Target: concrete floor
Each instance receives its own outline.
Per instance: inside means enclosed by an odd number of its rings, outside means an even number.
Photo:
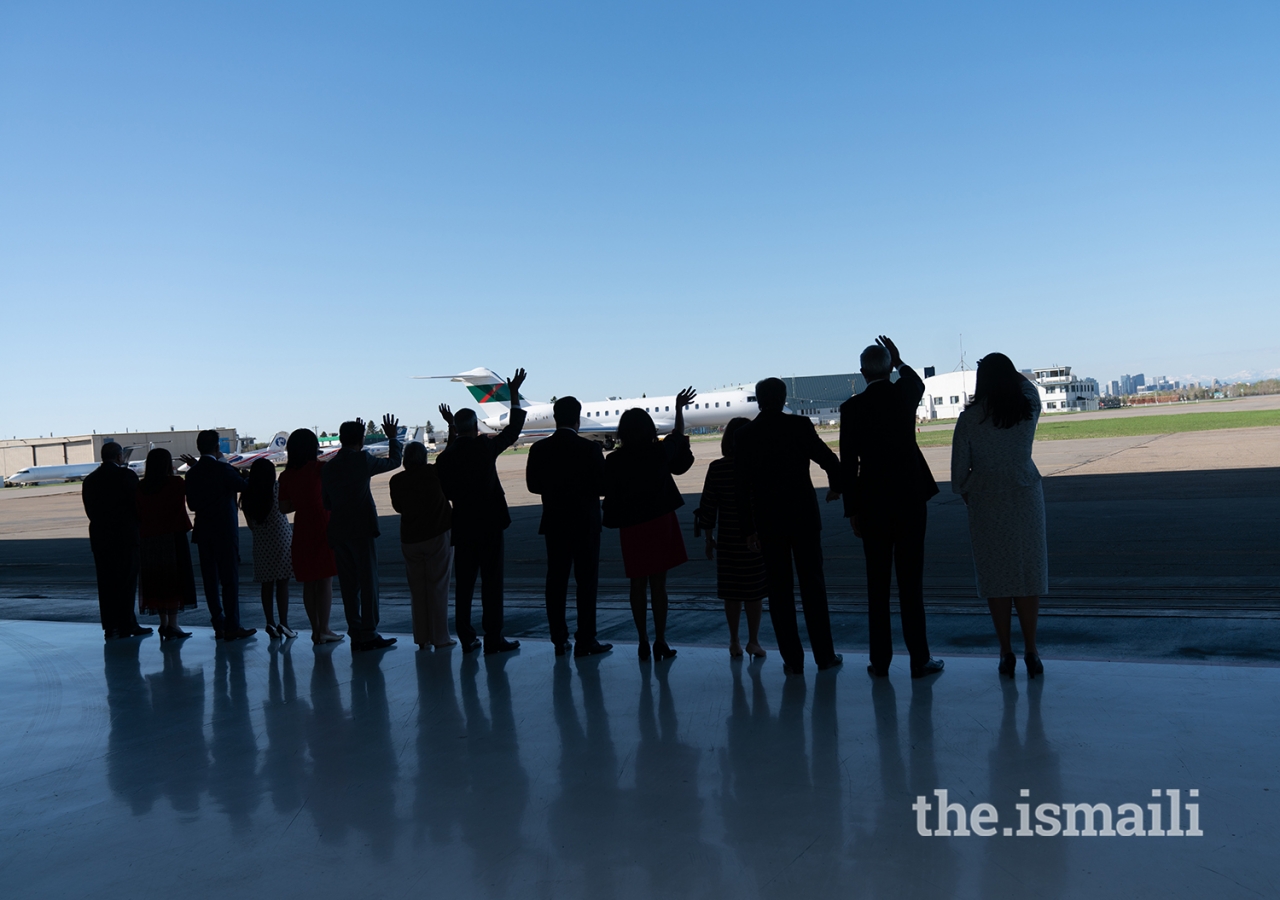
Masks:
[[[6,895],[17,897],[395,896],[510,897],[1228,898],[1280,896],[1278,761],[1280,670],[1272,668],[1050,661],[1044,679],[1001,680],[991,660],[952,658],[942,676],[912,682],[896,664],[889,679],[870,679],[856,663],[835,672],[785,679],[776,661],[732,664],[721,650],[683,648],[669,664],[638,664],[632,645],[584,662],[555,658],[544,642],[495,658],[415,651],[408,645],[354,659],[345,643],[317,651],[304,641],[215,644],[206,628],[181,645],[150,638],[103,642],[95,625],[0,621],[0,729],[0,866]],[[1020,826],[1016,804],[1106,803],[1118,816],[1121,804],[1159,805],[1166,830],[1172,801],[1151,791],[1179,790],[1179,804],[1196,803],[1202,836],[1004,836]],[[914,803],[926,797],[925,830],[936,829],[937,790],[969,811],[990,802],[998,815],[993,836],[922,836]]]

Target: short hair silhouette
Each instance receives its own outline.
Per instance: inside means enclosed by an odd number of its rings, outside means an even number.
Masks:
[[[755,392],[758,405],[761,410],[772,411],[780,411],[785,405],[787,394],[786,384],[782,379],[775,377],[770,377],[756,383]]]
[[[119,443],[113,441],[109,441],[104,443],[101,449],[100,454],[101,461],[105,463],[115,463],[119,461],[123,454],[123,449]]]
[[[340,443],[344,447],[358,448],[363,446],[365,431],[361,423],[356,421],[346,421],[341,424],[339,430]]]
[[[860,366],[863,376],[870,379],[876,379],[888,377],[892,370],[892,357],[887,348],[877,344],[869,346],[863,350],[860,356]]]
[[[744,417],[735,417],[726,424],[723,434],[721,444],[721,448],[722,456],[728,457],[733,455],[733,443],[735,434],[744,426],[749,424],[750,420]]]
[[[650,415],[643,408],[635,407],[624,411],[619,421],[617,429],[617,437],[624,447],[630,447],[641,446],[654,443],[657,439],[656,427]]]
[[[241,507],[247,519],[257,522],[263,522],[271,510],[276,480],[275,464],[266,458],[259,458],[251,464],[249,477],[241,499]]]
[[[428,460],[427,448],[420,442],[414,441],[407,444],[404,448],[402,456],[402,464],[405,469],[413,469],[422,467],[426,465]]]
[[[158,493],[163,487],[169,477],[173,475],[172,456],[169,450],[158,447],[150,450],[146,456],[144,475],[141,480],[139,490],[148,494]]]
[[[982,357],[978,362],[974,399],[966,406],[982,406],[984,414],[983,421],[990,417],[997,428],[1010,428],[1033,417],[1033,408],[1030,398],[1023,393],[1024,378],[1005,354],[995,352]]]
[[[579,427],[582,405],[574,396],[567,396],[557,399],[553,406],[553,415],[557,427],[567,427],[574,428]]]
[[[470,432],[478,429],[478,418],[476,412],[469,408],[463,408],[454,413],[454,422],[455,430],[462,432]]]
[[[202,454],[216,454],[220,448],[220,440],[218,431],[210,429],[208,430],[203,430],[197,435],[196,444],[198,452]]]
[[[287,462],[286,469],[295,469],[315,460],[319,453],[319,442],[317,437],[311,429],[301,428],[291,432],[286,443]]]

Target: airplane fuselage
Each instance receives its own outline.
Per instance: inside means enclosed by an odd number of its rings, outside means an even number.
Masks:
[[[618,422],[624,412],[633,407],[643,409],[651,415],[660,435],[673,430],[675,414],[675,395],[655,397],[625,398],[583,403],[579,433],[588,437],[598,435],[602,438],[616,433]],[[701,394],[684,410],[685,428],[722,427],[735,417],[754,418],[758,411],[753,390],[743,387]],[[521,435],[535,437],[553,432],[556,428],[552,403],[534,403],[524,406],[527,416]],[[510,411],[503,407],[500,414],[483,418],[482,423],[489,431],[499,431],[506,427]]]

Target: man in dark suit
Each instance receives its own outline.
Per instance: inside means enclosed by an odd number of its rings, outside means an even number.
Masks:
[[[817,462],[827,474],[829,483],[828,502],[839,498],[840,486],[839,457],[821,440],[809,418],[785,413],[786,385],[780,378],[768,378],[756,384],[757,417],[734,435],[735,474],[741,523],[749,547],[764,554],[770,617],[787,674],[801,674],[805,656],[798,632],[792,562],[800,589],[802,608],[815,662],[821,671],[840,665],[843,657],[835,652],[830,624],[820,539],[821,523],[816,493],[809,474],[810,462]]]
[[[237,496],[244,488],[246,480],[236,469],[222,459],[217,430],[204,430],[197,435],[198,460],[183,456],[189,467],[186,477],[187,504],[195,515],[191,541],[197,545],[205,595],[216,636],[227,641],[241,639],[256,633],[256,629],[242,628],[240,621],[238,600],[239,578],[239,520]]]
[[[101,465],[85,477],[82,487],[82,503],[89,519],[90,544],[94,557],[102,628],[107,639],[151,634],[153,629],[138,625],[134,609],[139,567],[139,527],[136,511],[136,497],[139,481],[138,476],[124,463],[122,445],[109,440],[101,448]]]
[[[472,652],[481,646],[471,620],[471,608],[477,574],[482,580],[482,622],[485,654],[504,652],[518,648],[520,642],[503,639],[504,532],[511,522],[504,492],[496,471],[496,458],[518,440],[527,414],[520,406],[518,391],[527,374],[519,368],[505,386],[511,403],[510,422],[496,437],[480,436],[475,411],[465,408],[452,415],[442,406],[442,412],[450,426],[450,443],[437,459],[437,471],[447,497],[453,504],[454,567],[456,584],[455,607],[455,630],[465,652]]]
[[[890,580],[895,561],[904,640],[909,652],[912,677],[923,677],[943,670],[943,662],[930,656],[926,634],[923,594],[924,545],[928,500],[939,490],[915,439],[917,410],[925,385],[913,369],[903,363],[893,342],[883,335],[861,354],[861,369],[868,386],[841,406],[841,453],[845,494],[845,515],[849,517],[854,531],[863,540],[868,586],[870,653],[869,673],[886,676],[892,656],[890,617]],[[898,369],[898,381],[889,380],[893,369]]]
[[[554,402],[555,433],[531,446],[526,469],[526,483],[530,493],[541,495],[543,507],[539,531],[545,538],[548,558],[545,595],[548,621],[556,656],[563,656],[570,648],[566,611],[569,576],[572,569],[576,585],[575,598],[577,621],[575,658],[611,651],[613,645],[596,641],[596,617],[601,527],[600,497],[603,493],[604,459],[600,443],[579,436],[581,405],[574,397],[564,397]]]
[[[322,501],[330,515],[327,536],[335,557],[341,594],[353,653],[390,648],[397,640],[379,635],[379,584],[377,566],[376,539],[380,534],[377,509],[371,493],[370,480],[374,475],[395,470],[401,466],[402,453],[398,435],[398,420],[388,413],[383,420],[383,431],[388,441],[388,457],[379,458],[364,450],[365,427],[362,420],[343,422],[339,431],[341,449],[321,470]]]

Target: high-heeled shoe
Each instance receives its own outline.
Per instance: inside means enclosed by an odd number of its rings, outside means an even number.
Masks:
[[[729,654],[732,659],[741,659],[744,655],[742,647],[737,644],[732,644],[729,649]]]
[[[1038,654],[1033,653],[1024,655],[1024,662],[1026,666],[1029,679],[1037,676],[1043,674],[1044,670],[1043,664]]]
[[[646,640],[642,640],[638,645],[638,654],[639,660],[643,662],[649,660],[651,656],[650,643]]]
[[[277,636],[283,639],[295,639],[298,633],[283,623],[282,623],[277,626]]]
[[[280,633],[276,625],[272,623],[267,623],[264,628],[269,638],[276,639],[280,637]]]
[[[655,641],[653,647],[653,652],[657,661],[661,661],[665,659],[674,658],[676,655],[676,650],[672,648],[664,641]]]
[[[752,657],[758,659],[765,659],[768,653],[757,643],[749,643],[746,646],[745,651]]]
[[[1014,678],[1016,667],[1016,657],[1014,653],[1010,652],[1002,655],[998,668],[999,674]]]

